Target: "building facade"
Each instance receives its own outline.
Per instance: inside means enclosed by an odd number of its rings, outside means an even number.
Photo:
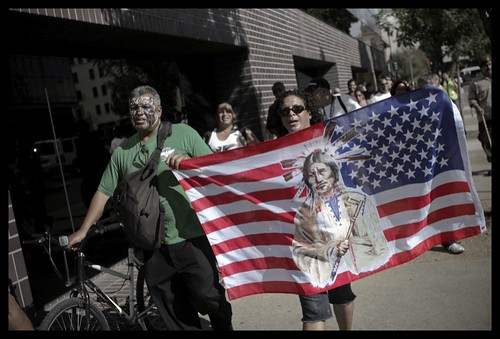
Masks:
[[[16,39],[12,48],[18,52],[64,55],[73,58],[121,58],[159,56],[174,56],[177,60],[180,82],[182,102],[188,113],[190,122],[200,133],[214,125],[213,113],[218,102],[230,101],[238,114],[239,124],[251,127],[263,141],[269,137],[265,130],[267,111],[274,99],[270,88],[275,81],[282,81],[287,88],[305,88],[310,79],[317,76],[324,76],[333,86],[343,89],[350,78],[373,79],[374,84],[377,75],[385,71],[384,51],[352,37],[297,9],[264,8],[222,9],[214,8],[162,9],[74,9],[10,8],[9,14]],[[105,114],[105,107],[101,107],[101,114]]]

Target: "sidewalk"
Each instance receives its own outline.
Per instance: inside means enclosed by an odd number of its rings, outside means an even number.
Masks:
[[[491,224],[487,232],[461,241],[466,249],[462,255],[452,255],[439,248],[430,250],[419,257],[405,264],[378,273],[352,283],[353,290],[357,296],[355,304],[354,330],[492,330],[491,259]],[[302,330],[300,303],[297,296],[288,294],[260,294],[231,301],[233,309],[233,326],[235,330]],[[491,167],[477,139],[477,122],[475,116],[471,115],[469,107],[464,107],[464,122],[467,132],[468,149],[475,187],[485,211],[491,212],[491,176],[484,175]],[[104,290],[116,290],[116,280],[109,276],[100,274],[94,280]],[[338,329],[335,319],[330,319],[327,323],[327,329],[334,330]],[[112,267],[120,271],[125,272],[124,260]],[[116,297],[121,304],[127,290],[126,286]],[[49,310],[57,300],[45,305],[45,309]]]

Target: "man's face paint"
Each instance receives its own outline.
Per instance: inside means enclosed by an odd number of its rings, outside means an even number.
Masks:
[[[147,128],[151,127],[156,121],[156,109],[154,105],[153,97],[143,96],[140,97],[136,97],[131,99],[129,103],[131,118],[134,126],[138,127],[146,122],[148,126],[144,126]],[[144,116],[144,118],[141,117]]]

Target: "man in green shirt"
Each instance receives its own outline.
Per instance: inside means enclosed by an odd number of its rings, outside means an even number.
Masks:
[[[215,257],[195,212],[185,192],[169,168],[176,168],[183,159],[201,156],[212,152],[197,132],[186,124],[173,124],[171,134],[164,142],[157,172],[160,201],[165,208],[165,236],[162,246],[157,250],[144,252],[144,258],[148,288],[161,316],[169,330],[193,330],[202,329],[198,313],[209,314],[213,330],[231,330],[232,309],[225,297],[225,289],[219,282]],[[139,86],[132,91],[129,98],[129,105],[132,124],[137,132],[118,146],[113,153],[91,202],[88,212],[79,230],[69,236],[69,247],[83,240],[90,227],[102,216],[105,206],[118,184],[125,175],[144,167],[156,146],[156,135],[160,127],[162,110],[160,98],[156,90],[149,86]]]

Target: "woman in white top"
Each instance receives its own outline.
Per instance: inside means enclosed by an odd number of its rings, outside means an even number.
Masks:
[[[209,132],[205,135],[205,139],[210,148],[215,152],[219,152],[236,148],[248,145],[258,141],[254,134],[247,128],[244,129],[246,135],[244,137],[235,124],[236,117],[231,104],[224,102],[218,105],[215,117],[216,118],[217,126],[213,131]]]

